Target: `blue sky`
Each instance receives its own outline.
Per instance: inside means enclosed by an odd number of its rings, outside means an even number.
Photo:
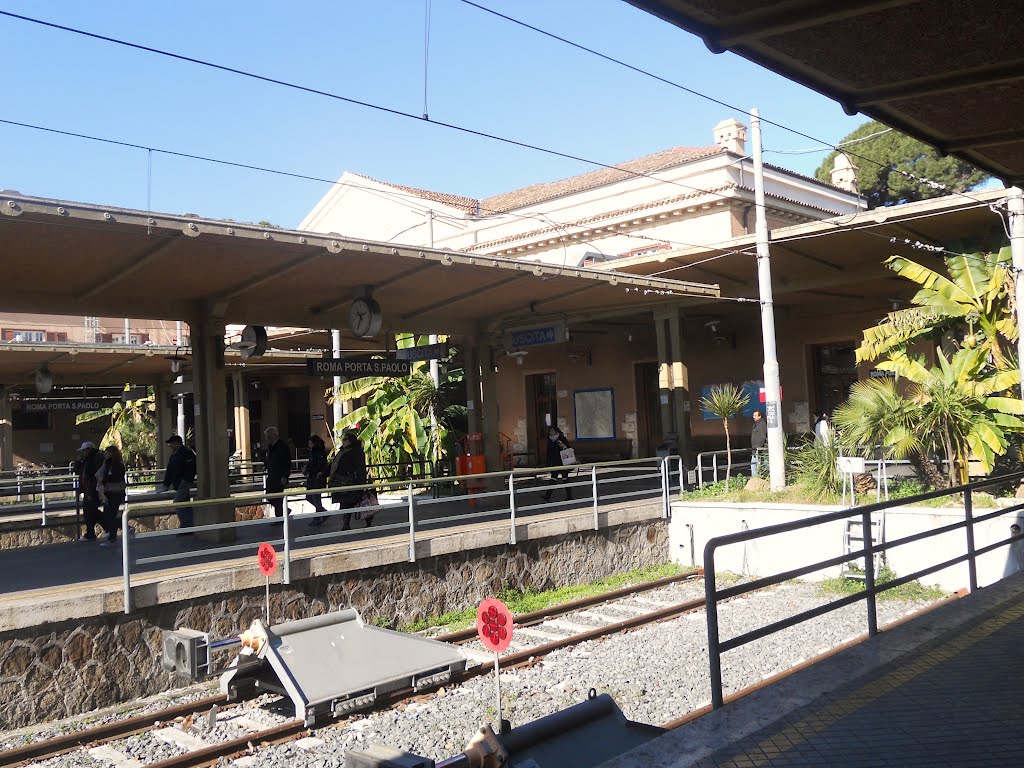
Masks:
[[[406,119],[0,16],[0,59],[5,74],[0,118],[330,179],[350,170],[395,183],[478,197],[592,170],[592,166],[461,134],[420,120]],[[713,124],[735,113],[453,0],[430,0],[429,117],[608,163],[621,162],[674,146],[710,144]],[[360,0],[224,3],[194,0],[107,0],[103,2],[0,0],[2,9],[290,81],[419,115],[423,112],[425,0]],[[38,196],[295,226],[330,186],[153,153],[151,184],[147,184],[149,153],[0,124],[0,188]],[[836,103],[730,54],[714,55],[695,37],[617,0],[480,0],[483,4],[741,107],[759,107],[762,116],[834,143],[867,118],[847,118]],[[765,149],[805,149],[814,143],[771,126],[765,126]],[[766,155],[767,161],[811,174],[825,154]]]

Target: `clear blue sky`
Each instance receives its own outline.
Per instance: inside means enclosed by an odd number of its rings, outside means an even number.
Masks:
[[[333,179],[346,169],[395,183],[478,197],[592,170],[590,166],[462,134],[421,121],[402,118],[0,16],[0,60],[5,74],[0,118]],[[674,146],[710,144],[712,126],[730,111],[453,0],[430,0],[429,117],[614,164]],[[244,4],[189,0],[49,0],[0,0],[0,9],[156,47],[414,113],[423,113],[425,0],[339,0],[293,3],[252,0]],[[328,185],[153,154],[151,186],[147,192],[147,153],[0,124],[0,187],[26,194],[146,209],[149,194],[153,210],[295,226],[325,192]],[[486,5],[701,91],[834,143],[867,118],[848,118],[835,103],[730,54],[712,55],[697,38],[617,0],[480,0]],[[767,161],[811,174],[825,153],[765,156]],[[804,149],[812,142],[765,125],[765,149]]]

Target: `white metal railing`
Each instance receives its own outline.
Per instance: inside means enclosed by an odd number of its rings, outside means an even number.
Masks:
[[[365,529],[295,534],[297,518],[325,517],[329,519],[358,511],[373,513],[384,509],[399,510],[405,504],[407,513],[402,521],[373,526],[374,535],[402,533],[408,538],[408,560],[415,563],[417,532],[427,526],[431,528],[483,519],[508,520],[510,545],[518,543],[517,525],[524,514],[558,509],[588,501],[592,502],[594,531],[601,527],[600,504],[660,497],[663,518],[669,517],[672,489],[682,487],[685,469],[679,456],[663,458],[640,459],[577,465],[567,468],[573,475],[563,481],[536,482],[563,468],[549,467],[407,481],[385,481],[359,485],[315,489],[291,488],[279,493],[241,494],[225,498],[182,502],[141,503],[127,499],[121,517],[122,531],[127,533],[133,515],[149,515],[158,509],[166,514],[188,507],[197,510],[218,506],[262,505],[273,499],[283,499],[284,516],[190,526],[184,533],[234,532],[251,528],[267,530],[275,523],[283,525],[280,534],[269,541],[282,555],[282,582],[290,583],[294,546],[350,540]],[[135,550],[146,542],[183,534],[181,528],[154,531],[121,538],[125,614],[132,611],[131,587],[133,567],[141,566],[252,552],[254,545],[250,542],[138,557]],[[327,509],[322,513],[294,515],[289,512],[289,499],[303,500],[307,494],[328,494],[338,491],[400,492],[408,498],[367,507]],[[469,491],[466,495],[436,499],[428,493],[418,493],[439,483],[450,484],[454,480]],[[587,490],[586,496],[538,503],[536,496],[551,489]],[[445,515],[442,507],[454,500],[470,502],[471,511]],[[508,505],[490,509],[477,509],[477,502],[497,498]],[[442,512],[440,516],[427,516],[433,506]]]
[[[696,480],[699,488],[703,488],[705,482],[704,478],[705,472],[709,472],[713,475],[710,482],[715,483],[719,481],[719,474],[720,470],[724,473],[727,466],[727,451],[723,450],[708,451],[697,454],[696,461]],[[734,459],[738,456],[745,456],[750,457],[745,461],[732,461],[732,467],[734,471],[741,468],[751,469],[753,465],[753,450],[748,448],[741,448],[730,451]]]

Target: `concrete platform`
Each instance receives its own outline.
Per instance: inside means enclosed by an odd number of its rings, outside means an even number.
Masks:
[[[96,542],[73,542],[0,551],[0,632],[124,612],[122,548],[100,548]],[[282,528],[259,524],[239,528],[235,544],[251,544],[251,555],[206,552],[221,545],[201,541],[199,537],[144,533],[132,537],[131,549],[135,558],[179,553],[193,555],[186,560],[137,566],[132,571],[132,601],[135,609],[262,587],[265,581],[256,564],[256,550],[262,541],[276,542],[280,560]],[[352,532],[340,532],[341,519],[333,516],[323,528],[310,528],[308,515],[294,515],[291,522],[293,543],[291,577],[293,582],[410,561],[406,504],[396,504],[379,512],[370,528],[355,520]],[[510,544],[510,526],[508,509],[466,517],[476,511],[463,496],[419,511],[416,535],[417,559]],[[516,538],[522,542],[595,528],[592,501],[582,499],[517,510]],[[653,491],[638,500],[601,502],[599,516],[601,528],[660,519],[662,514],[660,491]],[[281,566],[270,583],[281,584]]]
[[[910,621],[683,726],[635,750],[603,764],[602,768],[732,768],[826,766],[833,768],[875,766],[947,768],[1024,765],[1024,706],[1020,694],[1020,662],[1024,639],[1024,575],[1019,574]]]

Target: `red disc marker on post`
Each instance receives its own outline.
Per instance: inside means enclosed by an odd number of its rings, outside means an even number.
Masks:
[[[477,627],[478,635],[485,648],[494,652],[495,658],[494,665],[496,688],[497,712],[497,730],[500,734],[502,728],[502,715],[499,670],[499,654],[508,647],[511,642],[513,633],[513,618],[510,610],[503,602],[495,598],[488,598],[482,602],[478,608],[477,619]]]
[[[261,543],[258,549],[257,558],[259,568],[266,578],[266,620],[268,627],[270,623],[270,609],[269,592],[270,576],[277,570],[277,554],[273,546],[268,543]]]

